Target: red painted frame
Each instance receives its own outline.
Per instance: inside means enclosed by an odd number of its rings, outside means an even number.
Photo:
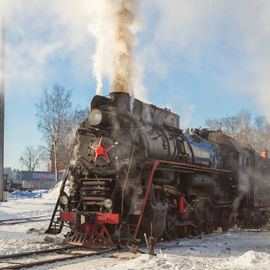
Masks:
[[[64,222],[74,222],[75,212],[60,212],[60,220]]]
[[[119,222],[119,215],[117,214],[110,214],[100,213],[96,213],[95,216],[95,224],[101,225],[102,224],[118,224]],[[75,213],[76,212],[60,212],[60,220],[66,222],[73,222],[74,224]]]
[[[142,207],[140,215],[136,228],[133,238],[135,240],[137,236],[138,231],[140,226],[144,211],[148,197],[150,189],[152,182],[152,178],[153,180],[154,173],[159,164],[159,161],[155,161],[153,166],[152,169],[150,177],[148,182],[148,186],[146,192],[146,193]]]

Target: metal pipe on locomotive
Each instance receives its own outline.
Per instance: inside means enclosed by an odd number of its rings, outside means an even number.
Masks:
[[[268,159],[263,159],[252,150],[244,148],[234,140],[219,132],[200,130],[184,133],[179,128],[179,116],[167,109],[162,109],[131,98],[129,94],[120,92],[112,92],[109,98],[97,95],[93,98],[88,116],[80,125],[75,136],[74,155],[66,174],[49,228],[46,233],[60,233],[64,222],[71,227],[65,241],[71,244],[93,247],[98,246],[105,247],[119,245],[126,246],[130,241],[141,242],[145,233],[156,238],[173,239],[193,234],[210,233],[217,227],[227,230],[232,219],[240,224],[260,226],[266,222],[269,211],[270,199],[258,194],[266,190],[270,191],[270,185],[256,186],[256,176],[258,172],[264,177],[269,177],[270,163]],[[66,192],[66,185],[68,181],[70,191]],[[57,210],[61,211],[57,220]]]

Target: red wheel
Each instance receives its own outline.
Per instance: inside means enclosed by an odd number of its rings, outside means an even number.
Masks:
[[[183,238],[188,237],[192,234],[191,233],[190,226],[189,225],[185,225],[180,227],[181,235]]]
[[[196,236],[198,236],[202,234],[203,230],[203,226],[201,212],[202,214],[201,209],[197,208],[195,208],[194,211],[194,216],[195,222],[196,227],[192,229],[193,234]]]
[[[176,224],[176,219],[177,219],[175,215],[173,215],[167,214],[166,221],[166,229],[165,236],[167,240],[172,240],[177,238],[176,229],[175,222]]]
[[[204,230],[204,201],[197,201],[193,207],[193,219],[194,217],[196,227],[192,228],[192,233],[196,236],[198,236],[202,234]]]
[[[221,212],[220,221],[220,222],[223,232],[227,231],[229,228],[229,211],[225,210]]]
[[[205,233],[209,234],[212,233],[213,233],[214,229],[214,217],[212,209],[209,206],[206,210],[205,217]]]
[[[192,233],[193,231],[193,235],[198,236],[200,236],[202,234],[203,230],[203,224],[199,222],[195,225],[198,227],[193,228]]]

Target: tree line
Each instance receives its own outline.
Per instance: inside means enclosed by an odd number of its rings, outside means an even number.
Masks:
[[[72,152],[74,135],[78,126],[86,117],[89,109],[88,108],[80,109],[73,109],[71,98],[71,91],[58,84],[55,84],[52,90],[44,89],[36,107],[37,128],[41,132],[46,146],[39,146],[35,148],[32,146],[26,146],[25,149],[20,158],[20,162],[27,170],[32,171],[36,170],[41,164],[47,163],[48,168],[50,165],[50,160],[54,160],[54,171],[57,172],[60,159],[66,159],[67,163],[71,157]],[[56,181],[58,181],[57,174],[56,175]]]
[[[225,134],[233,138],[245,147],[253,148],[256,152],[260,153],[266,150],[270,151],[270,126],[267,122],[263,116],[259,116],[252,118],[251,113],[245,110],[242,110],[237,114],[233,116],[229,116],[220,118],[207,119],[205,123],[209,130],[220,130]]]

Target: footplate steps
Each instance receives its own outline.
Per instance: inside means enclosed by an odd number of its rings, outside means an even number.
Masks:
[[[44,232],[47,234],[57,234],[61,233],[64,223],[64,222],[60,220],[60,214],[62,210],[60,204],[60,199],[61,195],[65,188],[67,177],[68,179],[68,173],[66,173],[70,170],[68,168],[64,176],[57,202],[56,203],[51,219],[48,229]]]

